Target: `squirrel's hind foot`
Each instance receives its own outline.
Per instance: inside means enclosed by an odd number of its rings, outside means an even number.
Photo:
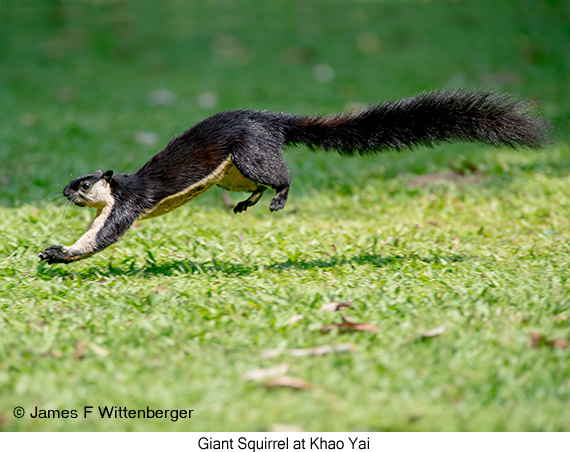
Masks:
[[[271,200],[270,207],[269,207],[271,212],[276,212],[274,211],[280,210],[284,208],[287,200],[288,198],[289,186],[286,187],[280,190],[278,188],[276,196]]]

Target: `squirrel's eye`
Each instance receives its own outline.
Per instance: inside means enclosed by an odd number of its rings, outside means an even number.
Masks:
[[[90,188],[91,187],[91,183],[86,181],[81,184],[81,188],[86,190]]]

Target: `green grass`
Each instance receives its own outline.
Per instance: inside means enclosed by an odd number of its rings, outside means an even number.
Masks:
[[[60,10],[32,0],[3,5],[0,11],[0,83],[3,87],[0,125],[0,430],[271,430],[278,424],[290,424],[306,430],[567,430],[570,420],[570,350],[550,341],[570,339],[569,309],[570,151],[568,137],[570,95],[565,82],[568,71],[568,11],[563,1],[267,2],[159,2],[60,2]],[[168,216],[138,223],[117,245],[87,260],[69,266],[40,264],[35,254],[51,243],[70,244],[85,228],[93,213],[76,207],[64,210],[60,192],[70,178],[102,167],[118,172],[135,170],[175,134],[217,110],[248,107],[297,112],[329,112],[430,89],[458,86],[496,88],[536,99],[555,127],[554,143],[541,153],[507,151],[462,144],[352,160],[298,148],[287,153],[294,185],[285,211],[269,214],[269,196],[245,214],[235,216],[224,208],[218,188]],[[82,410],[84,405],[117,405],[131,408],[194,409],[192,420],[14,419],[13,407]],[[313,389],[270,388],[241,378],[246,371],[287,362],[290,375],[305,379]],[[354,352],[321,356],[263,358],[264,351],[353,343]],[[380,332],[321,333],[321,326],[340,322],[342,314],[379,327]],[[173,104],[153,105],[148,96],[157,89],[168,89],[177,96]],[[315,65],[332,67],[335,76],[325,84],[314,78]],[[354,309],[340,313],[319,310],[329,302],[352,302]],[[216,106],[200,106],[199,95],[215,92]],[[156,135],[154,146],[136,141],[141,131]],[[428,339],[422,333],[444,325],[446,331]],[[531,334],[542,334],[540,347],[532,347]],[[230,194],[235,202],[248,195]]]

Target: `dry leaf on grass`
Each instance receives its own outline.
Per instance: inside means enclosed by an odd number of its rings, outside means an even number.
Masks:
[[[283,387],[295,389],[300,390],[305,390],[312,389],[311,385],[303,379],[286,375],[281,375],[265,380],[263,380],[263,384],[267,387]]]
[[[283,363],[278,365],[266,368],[254,369],[249,371],[245,373],[242,377],[245,381],[259,381],[278,376],[282,375],[286,373],[289,367],[287,364]]]
[[[324,325],[320,330],[322,332],[328,332],[337,329],[340,333],[353,332],[379,332],[380,330],[377,326],[367,323],[362,323],[356,322],[346,316],[342,316],[343,323],[336,323]]]
[[[108,350],[96,344],[92,343],[89,346],[90,349],[96,354],[100,356],[104,357],[108,356],[109,353]]]
[[[530,336],[531,336],[531,345],[534,347],[539,347],[543,338],[541,334],[537,332],[532,332]]]
[[[274,349],[270,349],[262,352],[261,357],[263,359],[270,359],[275,358],[279,356],[283,353],[287,353],[287,351],[286,350]]]
[[[442,325],[442,326],[437,327],[426,331],[422,333],[422,337],[425,338],[429,338],[441,335],[442,334],[446,331],[446,326]]]
[[[555,348],[564,349],[566,349],[568,346],[568,341],[564,339],[555,339],[551,341],[550,340],[550,345]]]
[[[75,346],[75,350],[73,354],[71,356],[72,359],[81,359],[84,357],[85,353],[86,345],[82,343],[76,341]]]
[[[531,345],[536,348],[540,347],[545,346],[552,348],[566,349],[568,346],[568,341],[564,339],[559,339],[549,340],[537,331],[531,333]]]
[[[274,358],[282,354],[285,354],[296,357],[311,356],[320,356],[331,353],[337,353],[354,352],[356,349],[356,345],[349,343],[342,343],[344,344],[326,345],[308,348],[284,350],[275,349],[264,351],[261,358],[267,359]]]
[[[255,369],[248,372],[243,375],[242,378],[247,381],[257,381],[268,387],[283,387],[301,390],[306,390],[312,388],[310,384],[304,380],[300,378],[284,375],[287,371],[289,366],[284,363],[267,368]]]
[[[303,319],[303,315],[299,314],[295,314],[297,315],[294,315],[284,323],[287,325],[293,325],[299,321],[299,320]]]
[[[353,303],[349,301],[347,302],[334,302],[328,303],[322,306],[321,305],[320,311],[338,311],[342,310],[351,309],[353,308]]]

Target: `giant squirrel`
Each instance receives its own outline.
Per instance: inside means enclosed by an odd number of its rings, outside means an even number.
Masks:
[[[549,126],[533,113],[529,105],[512,96],[493,92],[466,92],[458,90],[429,92],[391,102],[382,102],[357,113],[344,113],[327,116],[300,116],[262,111],[244,110],[220,112],[198,123],[170,141],[167,146],[133,174],[115,174],[111,171],[99,171],[75,179],[66,186],[62,194],[77,206],[97,208],[97,214],[84,234],[71,246],[52,246],[39,253],[39,258],[50,263],[67,263],[91,256],[119,240],[137,219],[146,219],[165,214],[185,204],[216,185],[228,190],[248,192],[252,195],[235,206],[234,213],[243,212],[258,202],[268,187],[277,192],[269,207],[272,212],[283,209],[287,200],[291,182],[289,170],[282,156],[282,150],[288,145],[302,144],[350,156],[433,145],[441,142],[464,141],[481,142],[496,146],[540,148],[547,140]]]

